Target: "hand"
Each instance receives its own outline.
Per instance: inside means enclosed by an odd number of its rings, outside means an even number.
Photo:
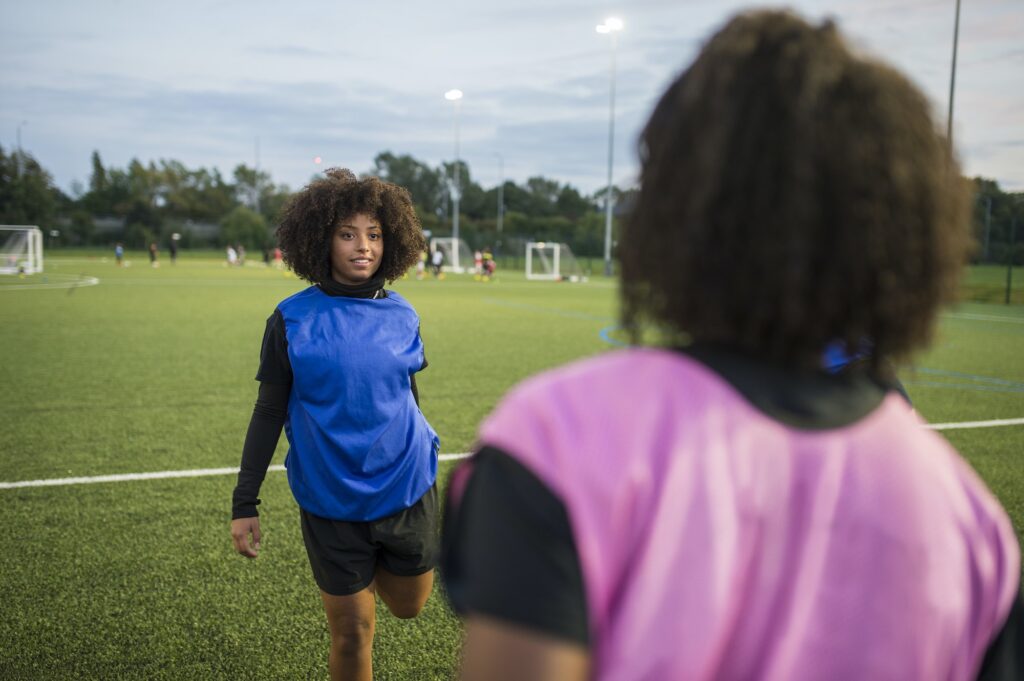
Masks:
[[[231,520],[231,533],[235,549],[239,553],[249,558],[256,558],[259,552],[261,535],[260,530],[259,517],[245,517]],[[253,541],[250,544],[250,533]]]

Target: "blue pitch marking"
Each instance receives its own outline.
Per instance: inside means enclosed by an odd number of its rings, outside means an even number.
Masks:
[[[972,383],[932,381],[919,381],[911,379],[903,382],[907,385],[915,386],[947,388],[987,392],[1016,393],[1024,393],[1024,382],[977,375],[953,371],[920,367],[912,370],[909,375],[922,374],[972,381]]]
[[[563,317],[588,321],[596,321],[605,322],[612,321],[611,317],[594,315],[568,310],[563,310],[555,308],[549,308],[522,303],[517,303],[491,298],[483,298],[484,302],[501,306],[555,315]],[[600,340],[615,347],[629,347],[628,343],[612,338],[610,334],[621,328],[617,323],[601,328],[598,333]]]
[[[947,388],[991,392],[1024,393],[1024,382],[923,367],[917,367],[911,373],[918,373],[967,379],[976,383],[960,383],[933,381],[920,381],[910,380],[904,381],[904,385]],[[549,308],[523,303],[517,303],[491,298],[483,298],[484,302],[501,306],[549,314],[557,316],[588,321],[611,321],[610,317],[589,314],[555,308]],[[613,338],[611,334],[622,329],[619,324],[612,324],[599,329],[598,336],[601,341],[614,347],[630,347],[629,343]]]
[[[615,331],[621,328],[617,323],[603,328],[599,332],[599,336],[602,341],[613,346],[620,347],[629,347],[629,343],[628,343],[612,338],[610,334]]]
[[[915,386],[947,388],[987,392],[1012,393],[1024,393],[1024,387],[1020,388],[1015,388],[962,383],[952,383],[933,381],[902,381],[905,386]]]
[[[518,303],[492,298],[482,298],[483,302],[501,306],[549,314],[564,317],[589,321],[596,321],[605,322],[612,321],[612,318],[603,315],[601,316],[569,310],[563,310],[555,308],[550,308],[523,303]]]
[[[947,376],[957,378],[962,378],[987,384],[992,384],[1010,386],[1015,388],[1024,389],[1024,382],[1014,381],[1010,380],[945,370],[920,367],[913,370],[916,373],[922,373],[940,376]]]

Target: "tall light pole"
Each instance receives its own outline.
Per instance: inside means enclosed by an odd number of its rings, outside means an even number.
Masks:
[[[23,153],[21,137],[21,128],[29,123],[27,120],[23,120],[18,123],[16,131],[17,147],[17,153],[15,157],[15,174],[20,176],[21,166],[23,159]]]
[[[452,233],[453,242],[452,251],[452,267],[454,272],[459,272],[459,205],[461,189],[461,184],[459,134],[459,117],[460,105],[463,94],[462,90],[452,89],[445,93],[445,98],[454,103],[454,124],[455,158],[453,189],[453,210]]]
[[[256,212],[260,213],[260,182],[259,178],[260,172],[260,140],[259,136],[255,136],[255,161],[254,176],[253,199],[254,207]]]
[[[499,180],[497,190],[497,218],[496,229],[500,245],[500,238],[503,228],[503,217],[504,213],[503,194],[504,177],[503,170],[503,158],[500,153],[494,152],[494,155],[498,158]]]
[[[607,185],[605,200],[605,247],[604,251],[605,271],[605,276],[612,276],[611,246],[612,234],[612,191],[614,129],[615,95],[617,32],[622,30],[624,24],[620,19],[613,17],[608,17],[603,24],[596,26],[596,32],[603,34],[610,34],[611,39],[609,118]]]
[[[960,7],[960,0],[956,0],[955,20],[950,86],[947,120],[947,139],[952,149],[953,129],[953,115],[954,93],[957,58],[958,35],[959,29]]]

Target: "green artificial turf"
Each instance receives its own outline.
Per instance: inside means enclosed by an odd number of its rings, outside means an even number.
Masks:
[[[283,474],[271,472],[264,486],[261,519],[264,535],[261,557],[251,562],[233,553],[228,531],[232,475],[0,490],[0,678],[179,679],[269,679],[322,678],[326,676],[327,628],[302,545],[296,508]],[[229,269],[218,258],[182,254],[177,264],[151,268],[142,254],[129,254],[130,267],[117,268],[108,254],[97,252],[48,257],[46,274],[0,279],[2,401],[0,482],[237,466],[257,386],[254,379],[265,321],[279,301],[305,285],[287,273],[259,265]],[[429,366],[418,378],[422,409],[442,437],[442,453],[468,452],[478,424],[511,385],[536,371],[612,348],[617,302],[613,286],[604,278],[580,284],[526,282],[521,273],[501,272],[494,283],[453,275],[443,281],[406,279],[393,285],[419,310]],[[919,412],[932,423],[1024,417],[1024,308],[969,302],[945,314],[933,348],[902,376]],[[380,610],[375,663],[377,679],[449,679],[456,665],[460,628],[437,589],[421,617],[401,622]],[[942,432],[974,466],[1009,510],[1019,532],[1024,526],[1024,426]],[[983,271],[972,276],[985,282],[996,275]],[[442,482],[453,465],[442,464]],[[283,462],[284,444],[273,462]]]

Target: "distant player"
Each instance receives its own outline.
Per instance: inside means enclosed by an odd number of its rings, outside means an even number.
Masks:
[[[122,267],[124,263],[124,247],[119,241],[115,246],[115,255],[116,263],[118,267]]]
[[[489,246],[485,247],[481,255],[481,268],[484,281],[489,281],[494,277],[496,270],[496,263],[492,252]]]
[[[419,257],[416,263],[416,279],[420,280],[424,279],[427,259],[427,252],[425,249],[420,252]]]
[[[314,285],[282,301],[267,322],[258,374],[259,394],[245,441],[238,482],[234,492],[231,531],[236,551],[253,559],[258,555],[261,532],[257,511],[259,489],[284,426],[290,446],[286,464],[290,487],[298,504],[306,550],[330,625],[330,678],[370,680],[376,594],[400,618],[416,617],[431,593],[436,556],[437,504],[435,482],[439,439],[419,409],[414,374],[426,367],[417,313],[403,297],[382,287],[406,273],[424,248],[424,238],[408,191],[375,178],[359,180],[348,170],[331,169],[300,192],[287,207],[278,234],[285,259],[295,273]]]
[[[432,257],[432,267],[435,278],[439,279],[443,279],[443,275],[442,268],[444,260],[444,254],[440,248],[435,248]]]
[[[932,121],[928,99],[896,70],[848,48],[831,23],[814,26],[789,13],[761,11],[735,17],[707,42],[693,64],[664,92],[642,134],[640,191],[620,242],[622,322],[639,339],[645,327],[673,339],[664,346],[613,351],[534,378],[514,389],[480,428],[478,453],[452,476],[445,533],[447,594],[466,621],[463,680],[951,680],[1018,677],[1024,666],[1019,547],[1007,515],[979,478],[942,437],[927,429],[892,386],[891,368],[928,344],[940,306],[952,298],[968,247],[967,201],[958,166]],[[871,355],[836,375],[821,368],[826,346],[837,340],[855,349],[870,337]]]

